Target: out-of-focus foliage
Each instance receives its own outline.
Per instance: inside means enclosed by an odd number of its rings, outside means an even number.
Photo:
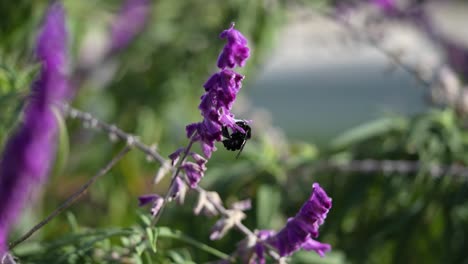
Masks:
[[[254,127],[254,134],[238,161],[220,146],[208,164],[208,171],[202,183],[208,190],[217,190],[228,204],[251,197],[254,206],[244,224],[251,227],[280,229],[289,217],[293,216],[310,193],[312,183],[318,181],[333,199],[333,207],[321,232],[321,241],[333,245],[333,251],[322,259],[310,252],[300,252],[292,257],[291,263],[463,263],[468,261],[464,245],[468,232],[467,187],[465,178],[447,174],[439,178],[431,177],[430,164],[467,164],[468,135],[461,120],[451,109],[430,111],[415,117],[388,117],[350,131],[335,140],[329,149],[318,149],[310,144],[289,142],[270,126]],[[282,15],[282,5],[275,1],[181,1],[153,1],[151,19],[146,29],[127,50],[102,67],[81,87],[74,105],[141,137],[143,142],[158,144],[158,150],[165,156],[186,143],[184,125],[200,119],[197,107],[203,84],[213,70],[222,42],[216,36],[233,21],[248,38],[253,48],[254,59],[246,70],[247,83],[254,78],[255,66],[269,46]],[[221,240],[214,242],[209,240],[210,228],[217,220],[193,215],[192,209],[197,197],[191,192],[184,206],[169,205],[157,229],[145,229],[147,212],[137,208],[136,196],[154,191],[151,183],[159,164],[145,162],[144,154],[130,152],[108,175],[99,180],[79,203],[45,227],[36,237],[22,244],[13,252],[25,263],[200,263],[216,260],[232,252],[243,237],[234,231]],[[36,71],[31,48],[37,26],[47,1],[0,1],[0,107],[0,140],[2,144],[18,119],[24,97]],[[16,235],[21,234],[58,205],[106,163],[121,144],[112,144],[107,135],[84,128],[80,122],[67,122],[70,141],[69,158],[63,171],[54,175],[38,202],[33,204],[29,217],[19,227]],[[66,0],[74,61],[79,62],[85,56],[92,56],[107,34],[112,17],[118,10],[120,1],[86,1]],[[422,161],[423,169],[416,173],[403,174],[342,172],[317,166],[323,159],[344,163],[362,159]],[[163,194],[168,183],[163,181],[155,190]],[[134,240],[143,233],[147,234],[148,241]]]

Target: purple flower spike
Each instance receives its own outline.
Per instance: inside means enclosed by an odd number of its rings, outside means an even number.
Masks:
[[[125,0],[120,12],[113,24],[111,30],[111,38],[112,42],[111,51],[114,52],[122,49],[126,47],[132,40],[136,35],[142,31],[148,19],[149,15],[150,8],[150,4],[148,0]]]
[[[332,200],[320,186],[316,183],[314,183],[312,193],[308,201],[304,203],[299,212],[294,218],[290,218],[283,229],[273,237],[269,238],[267,242],[278,249],[280,256],[288,256],[300,249],[316,251],[319,255],[323,257],[325,253],[331,250],[331,246],[327,244],[323,244],[312,239],[318,236],[318,228],[324,221],[332,205]]]
[[[71,97],[67,75],[69,70],[68,51],[68,36],[65,24],[65,12],[61,4],[55,3],[49,7],[40,34],[38,35],[36,49],[36,57],[41,62],[42,66],[39,78],[35,82],[32,87],[32,97],[36,99],[39,104],[47,104],[56,101],[62,101]]]
[[[0,257],[7,251],[7,238],[11,225],[15,222],[34,187],[41,184],[45,181],[53,160],[55,152],[55,138],[57,131],[57,125],[51,103],[62,103],[71,95],[66,74],[68,65],[67,32],[65,26],[65,16],[63,6],[59,3],[55,3],[49,7],[44,20],[43,25],[37,39],[36,54],[42,66],[38,79],[33,83],[31,94],[24,111],[23,119],[15,132],[6,143],[5,148],[0,159]]]
[[[220,34],[220,38],[227,39],[227,43],[224,48],[218,59],[217,66],[221,69],[230,68],[234,68],[236,64],[240,67],[244,66],[247,59],[250,55],[250,51],[247,45],[247,40],[238,30],[234,29],[234,23],[232,23],[230,28],[224,31]]]
[[[228,68],[232,68],[236,66],[243,66],[246,60],[249,56],[249,49],[245,37],[238,31],[234,29],[234,23],[230,28],[222,32],[220,37],[228,41],[219,57],[218,62],[218,66],[222,69],[218,72],[213,74],[203,85],[205,92],[201,97],[201,101],[198,107],[203,118],[201,122],[190,124],[186,126],[186,133],[188,138],[193,142],[199,142],[204,156],[193,153],[189,153],[195,162],[186,162],[180,166],[184,171],[190,183],[190,187],[195,188],[203,176],[206,169],[206,163],[216,149],[215,142],[223,140],[223,128],[229,128],[233,131],[239,131],[244,132],[242,128],[237,124],[231,109],[238,93],[241,89],[244,76]],[[180,156],[180,150],[170,155],[170,157],[173,162]]]

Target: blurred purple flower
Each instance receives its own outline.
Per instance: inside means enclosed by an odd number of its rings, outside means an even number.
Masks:
[[[297,215],[294,217],[289,219],[286,226],[274,236],[268,239],[267,243],[271,244],[278,249],[280,256],[288,256],[302,248],[306,250],[315,250],[319,255],[323,256],[325,252],[331,251],[331,246],[327,244],[323,244],[317,241],[310,239],[318,237],[318,228],[323,223],[332,204],[331,199],[317,183],[314,183],[311,197],[304,204]]]
[[[148,0],[125,0],[120,11],[113,24],[111,30],[111,51],[113,52],[118,51],[126,47],[136,35],[142,31],[149,17],[150,8],[150,4]]]
[[[253,263],[260,264],[264,264],[266,263],[265,256],[265,246],[264,244],[266,240],[275,235],[275,231],[271,230],[258,230],[260,231],[256,231],[257,238],[257,242],[254,247],[254,254],[250,256],[249,264],[255,264]]]
[[[44,182],[54,157],[57,126],[51,103],[62,102],[71,96],[67,76],[68,57],[67,38],[64,9],[60,3],[54,3],[49,7],[41,30],[37,40],[36,53],[38,60],[43,64],[38,79],[33,83],[31,94],[24,111],[24,117],[16,131],[7,142],[0,161],[0,256],[7,250],[7,238],[11,226],[16,220],[34,187]]]
[[[395,9],[396,5],[395,0],[371,0],[371,3],[375,4],[375,5],[384,10],[389,11]]]

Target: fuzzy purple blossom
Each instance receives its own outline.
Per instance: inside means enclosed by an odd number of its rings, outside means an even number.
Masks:
[[[67,75],[68,60],[67,33],[65,26],[65,14],[61,3],[54,3],[49,8],[46,14],[41,31],[37,38],[36,55],[41,65],[41,69],[38,79],[33,83],[31,93],[24,111],[24,116],[17,129],[6,143],[0,162],[0,256],[4,254],[7,249],[7,239],[12,224],[16,221],[30,194],[36,187],[44,182],[54,159],[57,128],[54,112],[52,108],[52,103],[61,103],[71,96]]]
[[[309,199],[309,200],[304,203],[299,212],[295,217],[289,219],[285,227],[267,241],[269,243],[278,249],[280,256],[289,256],[294,252],[302,248],[309,250],[315,250],[319,255],[323,256],[323,254],[332,248],[328,245],[314,240],[312,241],[309,239],[318,237],[318,229],[321,224],[323,224],[328,212],[332,205],[332,200],[318,184],[314,182],[312,194]]]
[[[245,37],[238,31],[234,29],[234,23],[232,23],[230,28],[224,31],[220,34],[220,38],[227,40],[227,44],[224,46],[223,50],[218,59],[217,66],[222,69],[227,68],[234,68],[236,64],[240,67],[244,66],[247,59],[250,55],[250,51],[247,45],[247,41]]]
[[[150,6],[149,0],[125,0],[120,11],[113,24],[111,30],[111,51],[114,52],[122,49],[126,47],[136,35],[142,31],[149,17]]]

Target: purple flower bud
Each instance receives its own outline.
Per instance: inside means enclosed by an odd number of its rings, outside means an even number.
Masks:
[[[32,86],[31,96],[25,108],[23,119],[16,131],[6,143],[0,162],[0,256],[7,251],[7,238],[10,227],[16,220],[34,187],[44,182],[53,160],[55,151],[55,138],[57,131],[57,126],[51,104],[53,102],[62,102],[71,95],[66,74],[68,65],[67,32],[65,26],[65,16],[63,6],[59,3],[55,3],[49,7],[44,20],[43,25],[37,39],[36,54],[42,66],[39,76]]]
[[[176,200],[179,204],[183,204],[185,199],[185,196],[187,191],[187,187],[184,181],[179,177],[177,177],[170,191],[170,198],[172,199],[176,199]]]
[[[152,208],[151,209],[151,213],[153,217],[157,216],[159,213],[164,203],[164,198],[160,197],[157,197],[153,204]]]
[[[125,0],[120,12],[116,18],[112,26],[111,31],[111,38],[112,42],[111,51],[115,52],[122,49],[126,47],[136,35],[142,31],[148,19],[149,15],[150,8],[150,4],[148,0]]]
[[[202,156],[194,152],[191,152],[190,154],[195,161],[199,166],[203,166],[207,163],[207,159],[206,159]]]
[[[181,153],[185,151],[185,148],[180,148],[178,149],[173,153],[169,155],[169,157],[171,160],[172,161],[171,164],[173,167],[178,161]]]
[[[206,169],[205,165],[201,166],[192,162],[185,162],[181,167],[185,172],[189,181],[191,188],[195,188],[203,176]]]
[[[146,194],[148,195],[143,195],[138,197],[139,202],[138,206],[144,206],[150,203],[152,203],[161,196],[154,194]]]
[[[217,65],[220,69],[229,68],[234,68],[236,64],[240,67],[244,66],[247,59],[250,55],[250,51],[247,45],[247,41],[245,37],[238,31],[234,27],[234,23],[232,23],[230,28],[224,31],[220,34],[220,38],[227,39],[227,43],[224,47],[222,52],[219,57]]]
[[[246,200],[239,201],[232,204],[231,207],[232,209],[237,210],[244,211],[248,210],[252,208],[251,200],[250,199],[246,199]]]

